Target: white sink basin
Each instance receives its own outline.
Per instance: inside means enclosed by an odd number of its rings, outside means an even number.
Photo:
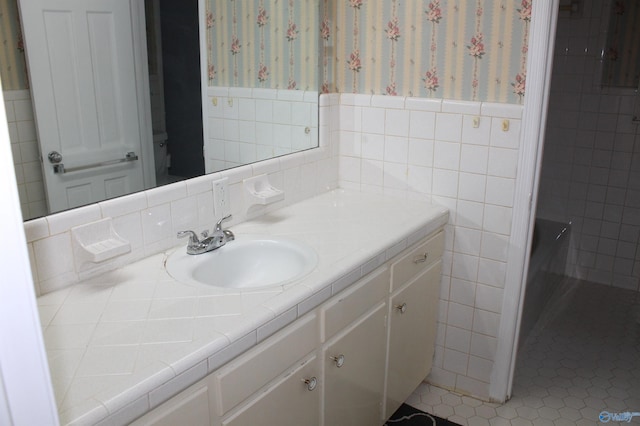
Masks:
[[[313,249],[299,242],[281,238],[248,238],[236,237],[236,240],[229,242],[221,248],[205,253],[197,255],[186,255],[186,247],[181,247],[169,256],[166,262],[166,270],[176,280],[187,283],[197,283],[226,288],[250,289],[280,285],[292,282],[301,278],[311,272],[317,265],[317,255]]]

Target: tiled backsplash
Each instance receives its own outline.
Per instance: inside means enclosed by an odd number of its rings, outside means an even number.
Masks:
[[[341,94],[340,125],[339,182],[341,187],[427,200],[447,206],[450,210],[450,222],[446,228],[447,237],[444,261],[436,355],[429,381],[438,385],[485,398],[489,398],[489,384],[495,355],[503,299],[519,148],[522,107],[516,105],[435,100],[430,99]]]
[[[30,92],[29,90],[3,91],[4,97],[17,182],[23,217],[29,219],[45,215],[47,210],[39,149]]]
[[[609,2],[587,2],[581,17],[562,18],[558,21],[553,72],[537,213],[542,218],[571,224],[571,243],[568,262],[567,274],[574,277],[633,290],[640,291],[640,262],[637,255],[640,244],[640,153],[637,142],[640,132],[639,124],[632,120],[639,105],[636,90],[602,87],[600,83],[601,60],[600,49],[604,44],[607,22],[601,19]]]
[[[205,168],[208,173],[214,172],[318,146],[318,92],[309,91],[249,88],[219,87],[208,87],[208,124],[210,133],[205,140]]]
[[[323,137],[319,148],[207,175],[52,215],[26,222],[25,228],[37,295],[41,295],[75,283],[84,278],[104,272],[164,250],[179,244],[175,234],[180,230],[192,229],[198,232],[212,228],[218,218],[214,216],[212,182],[223,177],[228,178],[232,219],[227,225],[231,226],[246,219],[247,211],[243,204],[242,179],[267,173],[272,184],[285,192],[285,199],[266,208],[274,209],[297,202],[336,187],[337,183],[337,150],[332,148],[331,139],[338,136],[331,128],[339,122],[331,110],[337,110],[338,95],[323,95],[321,99],[320,124],[323,129]],[[80,268],[73,256],[71,228],[108,217],[112,218],[115,231],[132,245],[128,254],[97,264],[91,268]]]

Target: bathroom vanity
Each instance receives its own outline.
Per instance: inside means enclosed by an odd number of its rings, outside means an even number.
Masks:
[[[69,424],[204,425],[299,425],[382,424],[429,373],[433,356],[447,210],[424,202],[336,190],[234,226],[236,236],[273,236],[302,241],[317,253],[317,267],[303,277],[283,285],[241,290],[178,282],[167,273],[163,265],[173,250],[185,250],[184,245],[71,287],[38,298],[62,424]],[[65,362],[68,378],[63,382],[56,368],[57,354],[77,354]],[[73,311],[84,312],[84,318],[71,320]],[[84,340],[72,336],[81,329],[88,335]]]

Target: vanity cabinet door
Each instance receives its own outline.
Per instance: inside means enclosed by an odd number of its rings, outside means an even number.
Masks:
[[[313,355],[300,363],[294,370],[288,373],[258,393],[255,397],[239,407],[222,420],[222,426],[287,426],[320,425],[320,409],[321,383],[317,361],[317,357]]]
[[[324,366],[324,425],[329,426],[347,425],[352,426],[368,426],[382,424],[382,410],[386,353],[387,311],[386,303],[381,302],[371,311],[326,344],[322,351]]]
[[[425,378],[431,370],[435,341],[438,302],[441,277],[441,260],[437,262],[406,285],[400,288],[391,296],[389,320],[389,341],[386,416],[391,415],[411,394]]]

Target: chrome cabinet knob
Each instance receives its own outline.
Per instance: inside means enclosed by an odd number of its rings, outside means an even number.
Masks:
[[[345,356],[342,354],[339,355],[335,357],[330,357],[330,359],[334,361],[337,368],[341,368],[344,364],[345,360]]]
[[[317,378],[315,377],[310,377],[312,378],[304,379],[303,381],[307,386],[307,390],[310,391],[312,391],[316,389],[317,385]]]
[[[407,305],[406,303],[402,303],[401,305],[396,306],[396,309],[402,314],[404,314],[405,313],[407,309]]]

